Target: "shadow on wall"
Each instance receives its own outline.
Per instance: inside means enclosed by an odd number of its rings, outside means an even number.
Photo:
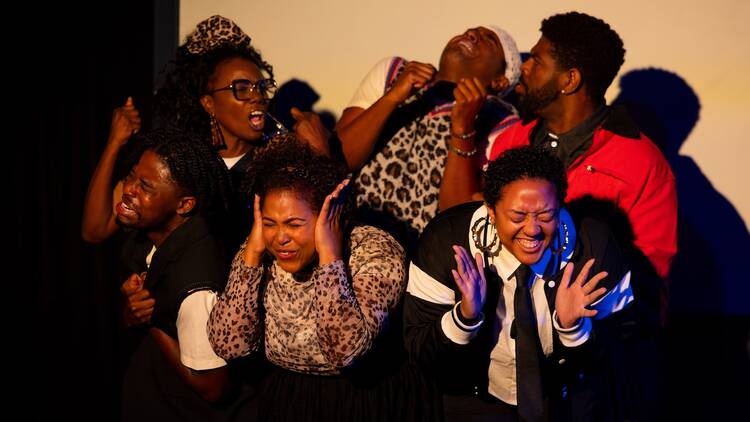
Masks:
[[[678,210],[678,252],[674,260],[670,276],[670,307],[673,312],[750,315],[750,285],[747,281],[747,271],[743,269],[743,263],[750,263],[750,235],[746,226],[735,208],[722,194],[715,189],[692,158],[679,154],[680,148],[699,119],[700,103],[694,91],[677,75],[665,70],[649,68],[632,71],[622,77],[620,83],[621,92],[614,103],[625,106],[642,131],[656,143],[671,165],[676,178],[679,204]],[[712,139],[703,139],[698,142],[712,142]]]
[[[701,105],[696,93],[680,76],[666,70],[648,68],[631,71],[620,78],[620,94],[612,104],[625,107],[644,133],[656,143],[671,165],[676,179],[678,196],[678,249],[670,274],[670,305],[665,337],[666,408],[672,417],[684,417],[689,420],[720,419],[743,411],[747,392],[747,377],[750,372],[750,341],[748,335],[750,323],[750,285],[744,265],[750,264],[750,236],[747,227],[732,204],[715,189],[692,158],[679,154],[680,149],[699,119]],[[714,139],[699,139],[693,141],[709,143]]]
[[[279,87],[270,104],[269,109],[273,115],[287,128],[291,131],[296,121],[291,114],[291,108],[295,107],[301,111],[314,111],[313,106],[321,97],[307,82],[296,79],[291,79],[283,84]],[[336,116],[329,110],[317,111],[323,124],[329,131],[333,131],[336,121]]]

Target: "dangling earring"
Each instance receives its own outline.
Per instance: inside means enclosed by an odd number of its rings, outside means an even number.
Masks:
[[[223,134],[216,119],[213,113],[210,117],[211,132],[212,144],[214,148],[218,150],[227,149],[227,146],[225,142]]]
[[[486,244],[489,231],[488,228],[490,221],[488,217],[482,217],[473,224],[471,229],[472,237],[475,246],[483,253],[488,256],[496,256],[499,254],[501,247],[498,243],[498,237],[496,233],[489,245]],[[483,242],[479,237],[484,237]],[[497,249],[493,250],[492,249],[497,245]]]
[[[551,252],[556,255],[560,255],[567,247],[569,242],[569,234],[567,226],[565,222],[561,222],[564,234],[563,235],[564,240],[562,245],[559,249],[551,248],[550,249]],[[559,230],[558,233],[558,242],[559,244],[560,235]]]
[[[561,91],[561,95],[562,93],[563,95],[566,93],[565,89],[562,89]]]

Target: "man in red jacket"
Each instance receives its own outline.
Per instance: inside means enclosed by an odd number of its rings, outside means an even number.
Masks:
[[[642,134],[624,110],[607,107],[604,95],[623,63],[625,50],[619,35],[600,19],[576,12],[553,15],[541,22],[542,35],[521,68],[522,77],[515,90],[519,95],[519,111],[523,119],[493,139],[490,160],[511,148],[530,144],[547,150],[560,158],[566,167],[569,188],[564,201],[580,212],[607,220],[631,261],[636,324],[631,327],[632,332],[621,334],[626,357],[618,369],[628,375],[622,389],[625,399],[625,412],[632,421],[658,419],[660,414],[661,374],[659,365],[658,328],[660,318],[663,325],[667,300],[665,281],[676,249],[677,204],[675,180],[668,163],[654,144]]]
[[[625,50],[619,35],[600,19],[576,12],[554,15],[542,22],[541,37],[522,66],[522,78],[516,89],[520,99],[519,110],[524,120],[510,127],[493,141],[490,159],[511,148],[531,144],[549,150],[566,164],[569,187],[566,202],[581,202],[614,205],[618,213],[627,217],[626,224],[630,232],[627,237],[648,260],[660,278],[666,279],[676,248],[677,201],[674,177],[666,160],[654,144],[641,133],[624,110],[607,108],[604,95],[623,62]],[[667,295],[662,291],[662,315]]]

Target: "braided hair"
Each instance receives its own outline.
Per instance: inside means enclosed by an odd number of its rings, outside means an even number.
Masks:
[[[196,204],[191,213],[201,215],[211,222],[217,222],[227,215],[231,198],[231,185],[228,171],[217,152],[207,143],[187,132],[171,128],[167,129],[157,129],[140,136],[139,148],[134,158],[139,158],[147,150],[154,152],[168,168],[172,180],[183,194],[196,197]]]

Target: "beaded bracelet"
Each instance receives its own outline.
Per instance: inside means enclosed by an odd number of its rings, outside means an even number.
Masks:
[[[452,132],[451,134],[452,136],[462,140],[467,140],[472,138],[476,135],[476,131],[472,131],[472,132],[463,135],[459,135]]]
[[[453,145],[449,143],[448,148],[449,146],[449,150],[453,152],[459,156],[467,158],[472,156],[476,154],[477,150],[476,147],[469,151],[465,151],[457,148],[453,146]]]

